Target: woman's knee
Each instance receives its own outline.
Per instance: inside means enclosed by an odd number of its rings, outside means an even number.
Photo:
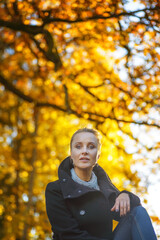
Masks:
[[[136,206],[138,207],[134,207],[131,211],[130,214],[135,217],[137,218],[141,217],[140,218],[146,217],[149,218],[149,216],[145,208],[141,206]]]

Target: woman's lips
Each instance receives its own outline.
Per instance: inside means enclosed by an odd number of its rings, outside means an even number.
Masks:
[[[82,157],[84,158],[80,158],[81,161],[89,161],[89,158],[88,158]]]

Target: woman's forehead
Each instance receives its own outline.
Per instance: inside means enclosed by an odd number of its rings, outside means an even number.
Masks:
[[[98,142],[96,137],[93,133],[87,132],[80,132],[82,133],[77,133],[74,137],[73,142],[93,142],[97,143]]]

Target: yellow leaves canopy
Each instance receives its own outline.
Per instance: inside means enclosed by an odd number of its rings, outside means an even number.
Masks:
[[[0,208],[1,219],[2,239],[25,239],[29,240],[35,236],[39,239],[46,239],[49,235],[49,224],[46,224],[46,219],[44,201],[44,190],[47,182],[57,180],[57,170],[61,161],[69,154],[69,139],[77,128],[87,126],[97,128],[103,135],[102,141],[103,145],[101,157],[99,162],[113,180],[117,187],[146,191],[140,187],[137,173],[131,171],[131,166],[136,160],[128,150],[126,142],[133,141],[133,145],[139,160],[147,164],[149,157],[142,152],[154,153],[151,156],[157,156],[158,143],[156,138],[150,148],[139,140],[139,136],[134,133],[136,126],[144,126],[145,132],[153,127],[159,128],[159,61],[160,57],[159,44],[159,1],[138,1],[142,4],[140,9],[137,1],[133,1],[130,5],[137,10],[130,10],[130,6],[126,2],[122,5],[121,1],[94,1],[70,0],[64,1],[52,0],[21,1],[9,0],[0,2],[0,35],[1,39],[0,46],[0,128],[0,178],[1,182],[0,191],[2,197]],[[160,160],[156,157],[152,159],[153,164],[158,164]]]

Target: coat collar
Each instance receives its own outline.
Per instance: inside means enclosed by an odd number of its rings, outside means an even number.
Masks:
[[[76,198],[89,192],[97,191],[97,190],[89,188],[89,187],[82,185],[79,184],[72,180],[70,170],[73,166],[70,160],[70,157],[67,157],[67,158],[63,160],[59,167],[58,171],[59,181],[60,179],[60,184],[63,196],[65,199],[70,198]],[[102,192],[103,192],[106,198],[116,193],[118,191],[117,190],[111,182],[108,176],[102,168],[97,164],[94,166],[93,170],[96,175],[98,179],[98,183]]]

